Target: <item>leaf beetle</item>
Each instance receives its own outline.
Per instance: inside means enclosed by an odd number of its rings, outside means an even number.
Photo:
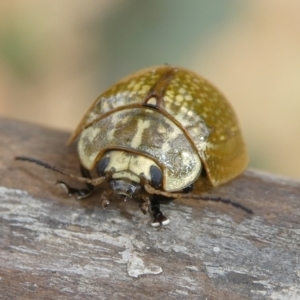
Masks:
[[[223,95],[205,79],[186,69],[170,66],[158,66],[139,71],[122,79],[98,97],[89,109],[70,138],[69,144],[78,139],[78,152],[82,177],[76,176],[48,164],[32,158],[20,156],[15,159],[33,162],[86,183],[87,188],[81,189],[71,187],[63,181],[58,182],[68,193],[74,195],[79,199],[87,197],[94,191],[94,187],[106,180],[110,186],[110,190],[102,192],[101,199],[104,208],[108,205],[113,196],[123,199],[133,198],[140,201],[140,207],[143,213],[151,212],[153,218],[152,226],[166,225],[169,221],[160,210],[161,199],[189,198],[224,202],[240,208],[249,213],[253,212],[241,204],[217,197],[191,194],[194,182],[201,180],[200,176],[204,171],[212,186],[218,186],[234,178],[244,171],[248,162],[247,150],[233,109]],[[92,179],[90,173],[95,168],[99,178]]]

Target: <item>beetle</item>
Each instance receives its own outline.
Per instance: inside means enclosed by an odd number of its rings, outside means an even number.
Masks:
[[[86,183],[86,188],[74,188],[62,181],[57,182],[69,194],[74,195],[79,199],[85,198],[93,192],[95,186],[107,181],[111,188],[101,194],[102,207],[107,207],[113,195],[125,200],[132,198],[139,200],[142,213],[150,212],[153,218],[152,226],[162,226],[169,222],[160,209],[160,201],[166,199],[189,198],[224,202],[240,208],[249,213],[253,212],[240,204],[224,198],[192,194],[193,185],[197,180],[201,180],[203,172],[208,178],[212,186],[218,186],[234,178],[243,172],[248,162],[248,155],[235,113],[225,97],[209,81],[186,69],[167,65],[144,69],[124,78],[100,95],[91,106],[69,139],[69,144],[78,139],[77,145],[82,177],[76,176],[48,164],[32,158],[20,156],[15,159],[33,162]],[[99,177],[92,180],[90,173],[95,168]]]

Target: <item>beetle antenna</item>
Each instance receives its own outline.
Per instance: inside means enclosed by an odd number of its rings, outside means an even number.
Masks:
[[[237,202],[235,202],[229,199],[220,197],[218,196],[213,196],[205,195],[207,196],[189,194],[185,194],[183,198],[188,198],[197,199],[205,201],[209,201],[220,202],[226,204],[228,204],[234,207],[242,210],[249,214],[253,214],[253,211],[245,206]]]
[[[77,176],[69,173],[61,169],[51,165],[47,163],[33,158],[21,156],[17,156],[16,158],[15,156],[15,160],[27,161],[28,162],[34,163],[38,165],[51,170],[59,173],[69,177],[73,179],[75,179],[81,182],[83,182],[91,184],[95,186],[101,184],[105,179],[105,177],[101,177],[93,179]]]
[[[216,196],[208,196],[210,195],[205,196],[192,194],[174,193],[165,192],[160,190],[157,190],[148,184],[147,183],[143,186],[147,192],[151,194],[155,194],[160,195],[171,198],[184,199],[191,199],[207,201],[222,202],[222,203],[231,205],[244,211],[249,214],[253,214],[253,211],[245,206],[237,202],[232,201],[229,199],[224,198]]]

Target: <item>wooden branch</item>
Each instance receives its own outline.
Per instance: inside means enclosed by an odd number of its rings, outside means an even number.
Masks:
[[[25,155],[37,158],[79,175],[76,147],[67,148],[65,144],[70,134],[20,122],[1,119],[0,159],[0,299],[216,299],[300,299],[300,183],[285,178],[250,170],[231,182],[211,191],[211,195],[226,197],[239,202],[253,210],[255,215],[249,215],[228,205],[191,200],[187,201],[176,201],[162,207],[163,211],[170,219],[170,224],[161,230],[151,228],[149,217],[141,213],[136,202],[123,203],[115,201],[104,211],[99,200],[100,193],[80,202],[67,196],[53,183],[63,176],[27,162],[14,161],[14,156]]]

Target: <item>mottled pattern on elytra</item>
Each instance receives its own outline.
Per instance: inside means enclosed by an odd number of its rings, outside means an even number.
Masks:
[[[245,145],[238,125],[238,122],[233,110],[228,102],[220,92],[206,80],[191,72],[183,69],[176,68],[177,72],[167,89],[165,94],[163,107],[179,121],[191,137],[198,151],[207,172],[213,185],[218,185],[229,180],[242,172],[245,168],[248,162],[248,158]]]
[[[78,144],[78,148],[82,164],[88,169],[92,169],[99,157],[101,157],[107,149],[125,149],[135,151],[144,155],[154,158],[163,171],[163,188],[167,191],[176,191],[182,189],[196,180],[200,174],[201,168],[201,162],[197,153],[189,141],[180,128],[167,118],[160,113],[146,108],[135,108],[118,111],[95,123],[83,131]]]
[[[245,168],[248,162],[248,158],[245,146],[238,124],[236,117],[230,105],[221,93],[207,81],[194,73],[187,70],[175,67],[164,66],[146,69],[138,72],[122,80],[100,96],[95,102],[85,116],[71,137],[71,141],[77,137],[84,129],[101,118],[104,113],[108,113],[113,109],[124,107],[130,104],[142,104],[150,89],[154,87],[157,82],[169,72],[170,80],[166,81],[167,85],[162,101],[159,102],[160,109],[165,111],[178,122],[189,139],[193,142],[204,165],[211,182],[214,185],[218,185],[231,179],[241,173]],[[151,148],[151,145],[147,140],[145,146]]]
[[[74,140],[83,129],[93,122],[101,117],[101,115],[110,111],[113,109],[131,104],[140,104],[146,96],[151,87],[155,84],[160,77],[162,73],[160,72],[156,72],[154,69],[147,72],[136,73],[134,77],[130,76],[123,79],[114,85],[98,97],[89,109],[73,134],[70,139],[70,141]],[[163,70],[167,70],[166,66]]]

